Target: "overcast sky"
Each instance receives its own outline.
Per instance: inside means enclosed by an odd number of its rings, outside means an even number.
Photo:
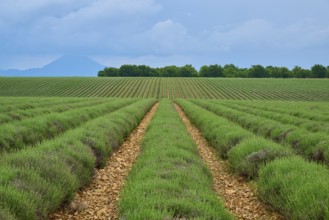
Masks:
[[[197,67],[206,64],[219,64],[223,65],[232,63],[242,67],[248,67],[254,64],[271,65],[293,67],[297,65],[308,68],[315,64],[329,65],[329,0],[233,0],[227,1],[217,0],[65,0],[0,0],[0,69],[40,67],[63,55],[82,55],[90,57],[102,64],[109,66],[119,66],[123,64],[146,64],[151,66],[178,65],[191,64]]]

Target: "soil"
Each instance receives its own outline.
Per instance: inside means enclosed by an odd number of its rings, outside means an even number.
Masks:
[[[140,152],[140,145],[147,127],[159,104],[156,104],[144,118],[138,127],[132,132],[128,138],[111,156],[105,167],[95,171],[95,175],[90,186],[77,193],[73,201],[66,207],[51,215],[49,219],[56,220],[62,220],[67,219],[78,220],[89,219],[87,220],[98,219],[118,219],[118,203],[120,192],[123,187],[128,174]]]
[[[213,189],[217,192],[219,199],[224,200],[225,206],[237,219],[263,219],[270,220],[285,219],[283,216],[273,211],[258,199],[254,188],[251,188],[249,183],[243,178],[233,174],[229,171],[227,163],[219,158],[214,148],[209,146],[206,140],[202,136],[199,130],[194,126],[193,126],[180,107],[175,104],[175,107],[183,121],[190,134],[198,146],[198,150],[201,157],[209,169],[213,177]]]

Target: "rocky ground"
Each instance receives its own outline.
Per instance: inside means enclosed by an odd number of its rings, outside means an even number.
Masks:
[[[219,159],[213,147],[210,147],[206,140],[202,136],[199,130],[191,124],[191,123],[179,106],[175,105],[176,109],[193,139],[197,144],[199,153],[201,157],[207,165],[210,170],[213,177],[213,186],[215,191],[217,192],[220,199],[224,200],[225,206],[237,219],[262,219],[270,220],[285,219],[280,215],[270,210],[265,205],[258,200],[253,189],[249,185],[247,181],[229,172],[228,167],[225,161]]]
[[[140,124],[131,134],[119,149],[112,154],[107,164],[104,168],[95,171],[95,175],[91,184],[91,185],[77,193],[74,200],[66,207],[51,215],[49,219],[58,220],[70,219],[74,220],[111,219],[117,219],[118,213],[118,201],[121,189],[123,188],[127,176],[140,152],[140,145],[147,127],[151,119],[157,108],[158,104],[156,104],[144,118]]]

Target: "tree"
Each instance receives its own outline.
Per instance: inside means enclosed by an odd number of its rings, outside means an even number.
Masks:
[[[152,68],[148,66],[144,65],[140,65],[136,68],[138,68],[138,74],[139,74],[138,76],[148,77],[153,76],[155,76],[155,70]]]
[[[105,67],[107,68],[103,68],[105,69],[98,72],[98,76],[103,77],[101,76],[111,77],[120,76],[119,69],[118,69],[114,67]]]
[[[267,66],[266,69],[267,77],[280,78],[287,78],[292,77],[292,74],[288,68],[284,67],[279,67]]]
[[[201,67],[199,71],[199,76],[202,77],[209,77],[210,73],[209,75],[209,66],[204,65],[204,66]]]
[[[249,77],[254,78],[263,78],[267,76],[266,69],[261,65],[254,65],[250,68],[249,69]]]
[[[272,66],[268,66],[264,69],[266,69],[267,77],[273,78],[277,78],[279,76],[277,76],[278,74],[275,68],[277,68]]]
[[[211,65],[205,65],[200,68],[199,72],[190,64],[180,67],[174,66],[167,66],[160,68],[153,68],[146,65],[126,65],[121,66],[120,68],[111,67],[107,67],[97,73],[99,77],[109,76],[110,77],[118,76],[127,77],[140,77],[138,76],[147,77],[224,77],[263,78],[267,77],[278,78],[288,78],[292,77],[299,78],[322,78],[329,77],[329,66],[326,67],[319,64],[314,65],[311,69],[304,69],[299,66],[295,66],[291,71],[286,67],[266,66],[265,68],[261,65],[254,65],[249,68],[240,68],[232,64],[228,64],[223,67],[217,64]]]
[[[311,78],[312,76],[312,72],[310,70],[304,69],[298,66],[295,66],[292,70],[291,72],[293,77],[298,78]]]
[[[302,76],[302,68],[299,66],[295,66],[292,70],[292,76],[295,78],[306,78]]]
[[[122,65],[119,70],[120,70],[120,76],[127,77],[127,76],[131,76],[133,75],[132,71],[133,73],[134,69],[132,65],[130,65],[124,64],[126,65]]]
[[[228,64],[224,66],[223,71],[223,76],[226,77],[238,77],[239,73],[239,68],[237,67],[233,64]]]
[[[199,76],[202,77],[222,77],[224,76],[223,69],[220,65],[215,64],[215,65],[206,66],[206,65],[201,67],[200,69]]]
[[[316,65],[312,66],[311,70],[312,72],[313,78],[325,78],[327,73],[327,71],[326,67],[323,67],[325,66],[318,64],[314,64]]]
[[[209,71],[210,77],[222,77],[224,76],[223,72],[223,68],[219,65],[215,64],[216,65],[210,65],[209,67]]]
[[[105,71],[104,70],[100,70],[99,72],[98,70],[98,77],[104,77],[105,75]]]
[[[178,67],[173,65],[174,66],[167,66],[163,68],[161,68],[162,70],[162,76],[165,77],[178,77],[179,75],[179,69]]]
[[[248,68],[238,68],[237,71],[238,71],[236,75],[236,77],[243,78],[247,78],[248,76]]]
[[[279,67],[280,74],[282,78],[291,78],[292,76],[292,74],[290,70],[286,67]]]
[[[186,65],[182,67],[179,70],[179,76],[182,77],[193,77],[198,76],[198,73],[196,69],[191,65]]]

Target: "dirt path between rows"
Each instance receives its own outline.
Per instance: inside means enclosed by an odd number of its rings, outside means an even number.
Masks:
[[[214,148],[210,147],[206,140],[202,136],[199,130],[194,126],[191,123],[185,114],[179,106],[175,104],[175,107],[183,121],[190,134],[198,146],[198,150],[201,157],[209,168],[213,177],[213,185],[214,189],[218,194],[220,198],[224,200],[225,206],[237,219],[263,219],[269,220],[284,219],[282,216],[274,212],[268,210],[264,204],[259,201],[255,194],[254,190],[250,188],[247,181],[242,178],[230,173],[226,162],[219,159]]]
[[[97,170],[91,185],[76,194],[75,198],[69,206],[51,215],[49,219],[56,220],[61,220],[68,219],[77,220],[86,219],[90,220],[95,219],[118,219],[118,209],[117,204],[120,192],[123,187],[126,178],[140,152],[140,145],[146,129],[159,104],[155,104],[139,125],[130,135],[126,141],[121,145],[117,151],[113,152],[106,166],[102,169]]]

